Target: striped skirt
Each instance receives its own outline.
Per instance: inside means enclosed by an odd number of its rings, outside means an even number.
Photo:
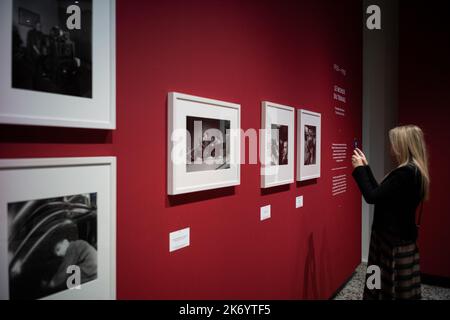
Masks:
[[[363,297],[364,300],[386,300],[409,299],[421,299],[421,284],[419,262],[419,253],[418,248],[415,242],[394,243],[390,238],[372,230],[371,240],[369,253],[368,266],[372,265],[376,265],[380,268],[381,274],[381,289],[369,289],[367,286],[367,280],[371,275],[370,273],[366,275],[366,279]]]

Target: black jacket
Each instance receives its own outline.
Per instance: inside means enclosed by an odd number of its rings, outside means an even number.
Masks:
[[[417,237],[416,218],[415,220],[416,210],[422,199],[422,178],[420,172],[414,164],[409,164],[393,170],[380,184],[378,184],[369,166],[361,166],[354,169],[353,176],[357,183],[367,203],[371,204],[375,204],[374,219],[372,228],[379,232],[383,232],[401,241],[415,241]]]

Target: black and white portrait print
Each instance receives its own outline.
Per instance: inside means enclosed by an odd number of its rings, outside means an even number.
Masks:
[[[230,168],[230,120],[225,120],[195,117],[187,116],[187,121],[187,172],[193,172],[213,170],[221,170]]]
[[[92,98],[92,0],[13,0],[12,51],[12,88],[89,98]]]
[[[316,126],[306,125],[305,124],[304,131],[304,143],[305,147],[304,148],[304,164],[305,166],[310,165],[315,165],[316,163]]]
[[[72,275],[69,268],[75,266],[79,269],[80,284],[95,280],[97,276],[97,193],[92,193],[45,199],[25,201],[8,204],[8,247],[9,269],[9,292],[11,300],[36,299],[42,298],[68,289],[68,278]]]
[[[288,165],[288,147],[289,143],[288,138],[288,126],[284,125],[272,124],[271,127],[272,132],[271,133],[272,140],[271,143],[271,165],[275,166],[276,165]]]

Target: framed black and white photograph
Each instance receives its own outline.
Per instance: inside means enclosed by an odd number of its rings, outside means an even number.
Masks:
[[[268,188],[281,185],[294,183],[294,135],[295,109],[291,107],[270,102],[262,101],[261,134],[260,147],[262,168],[261,169],[261,188]]]
[[[2,103],[0,111],[0,123],[109,129],[115,129],[115,0],[98,1],[88,0],[5,0],[0,2],[0,39],[5,41],[0,48],[0,93],[2,97]]]
[[[320,176],[321,137],[321,114],[306,110],[299,110],[297,115],[298,117],[297,121],[298,121],[297,139],[299,146],[297,154],[298,157],[297,162],[297,181],[302,181],[319,178]]]
[[[178,93],[169,93],[168,102],[168,194],[173,195],[231,186],[240,184],[240,105],[233,103],[199,97]]]
[[[230,135],[229,133],[231,120],[212,119],[197,117],[192,117],[188,116],[186,126],[189,139],[187,142],[186,147],[189,152],[186,167],[187,172],[230,169]]]
[[[288,132],[289,130],[289,126],[285,125],[271,124],[271,161],[270,166],[276,166],[289,165],[288,157],[289,153],[289,136]]]
[[[115,193],[116,167],[115,158],[61,158],[57,159],[30,159],[0,160],[0,185],[2,189],[0,196],[0,284],[0,299],[21,300],[48,299],[115,299],[115,244],[116,240]],[[45,188],[41,188],[44,180]]]
[[[316,141],[317,137],[316,131],[317,133],[317,126],[307,125],[305,125],[303,129],[304,129],[304,165],[307,166],[314,165],[318,162],[316,160],[317,150],[317,145]]]

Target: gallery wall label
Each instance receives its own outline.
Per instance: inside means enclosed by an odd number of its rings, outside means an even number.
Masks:
[[[169,251],[171,252],[176,251],[189,246],[190,244],[190,228],[186,228],[184,229],[173,232],[172,231],[169,235]]]
[[[346,164],[349,158],[348,155],[348,145],[344,143],[332,143],[331,146],[332,155],[332,159],[334,164],[333,168],[331,169],[332,173],[332,185],[331,187],[332,195],[335,196],[345,193],[347,190],[347,175],[346,170],[349,168]]]
[[[342,163],[348,158],[347,153],[347,144],[332,143],[332,154],[333,160],[335,163],[336,164],[340,164]]]
[[[296,208],[299,208],[303,207],[303,196],[300,196],[296,197],[296,203],[295,201]]]
[[[338,116],[342,117],[346,116],[347,92],[346,88],[341,84],[335,84],[333,87],[333,94],[332,92],[334,114]],[[337,64],[334,64],[333,67],[334,70],[340,77],[336,79],[336,83],[341,83],[347,75],[347,70]]]
[[[260,220],[263,221],[268,219],[271,218],[271,205],[266,205],[268,206],[261,207],[260,210]]]
[[[347,190],[347,174],[340,174],[342,175],[337,175],[332,177],[332,195],[335,196],[346,192]]]
[[[332,89],[332,100],[333,114],[338,117],[339,123],[337,127],[338,131],[333,134],[335,141],[331,143],[331,157],[333,165],[331,169],[331,193],[333,197],[347,193],[348,167],[348,162],[349,158],[348,153],[349,145],[338,141],[345,141],[346,131],[351,130],[351,127],[345,122],[347,114],[347,107],[349,100],[349,95],[346,87],[347,71],[344,67],[334,64],[333,68],[335,72],[335,83]]]
[[[335,104],[334,109],[335,114],[339,116],[345,116],[346,114],[346,104],[347,100],[346,95],[346,90],[343,88],[337,85],[335,85],[333,91],[333,99]]]

